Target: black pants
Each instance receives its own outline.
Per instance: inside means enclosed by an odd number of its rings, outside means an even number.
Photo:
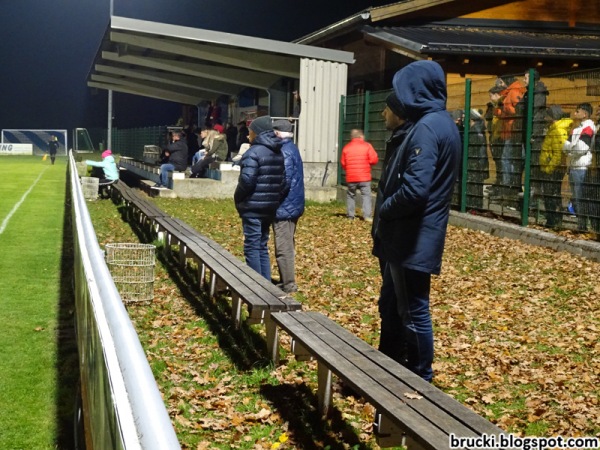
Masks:
[[[216,157],[212,156],[206,156],[196,164],[192,166],[191,171],[192,173],[191,178],[206,178],[206,172],[208,167],[211,163],[216,161]]]

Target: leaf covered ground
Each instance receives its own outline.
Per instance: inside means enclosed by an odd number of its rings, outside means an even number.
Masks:
[[[435,330],[435,385],[509,432],[532,436],[600,436],[600,286],[598,282],[600,263],[467,229],[449,227],[441,277],[433,277],[431,307]],[[267,362],[261,327],[232,328],[227,297],[211,302],[198,290],[194,266],[184,273],[177,269],[176,256],[160,252],[156,270],[155,301],[149,304],[128,304],[128,309],[146,352],[184,449],[267,448],[363,448],[378,448],[371,434],[372,406],[337,389],[334,396],[335,415],[325,422],[316,413],[316,364],[296,361],[290,356],[277,368]],[[309,204],[297,228],[297,280],[301,291],[295,295],[305,309],[322,312],[375,347],[378,342],[377,300],[380,280],[377,261],[371,255],[370,223],[346,220],[343,204],[326,204]],[[182,219],[242,258],[242,226],[231,201],[154,199],[162,209]],[[120,208],[106,201],[89,203],[100,244],[146,239],[140,231],[133,230],[121,219]]]

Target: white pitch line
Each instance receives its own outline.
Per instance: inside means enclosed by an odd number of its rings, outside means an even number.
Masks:
[[[3,221],[0,227],[0,235],[3,233],[7,226],[9,221],[14,214],[18,209],[35,186],[39,181],[44,173],[48,168],[48,167],[41,172],[37,178],[30,187],[24,194],[19,201],[15,205]]]

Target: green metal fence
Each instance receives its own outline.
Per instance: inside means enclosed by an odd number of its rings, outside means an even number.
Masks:
[[[513,114],[509,116],[502,112],[504,104],[494,105],[489,91],[500,79],[509,87],[517,79],[523,79],[524,73],[495,77],[479,77],[448,84],[447,108],[457,120],[463,141],[463,152],[458,180],[451,206],[457,210],[508,218],[525,226],[534,224],[561,229],[574,229],[600,234],[600,138],[592,140],[588,155],[582,159],[591,161],[584,167],[577,167],[578,156],[563,151],[563,141],[557,133],[558,125],[570,124],[566,130],[570,134],[577,123],[573,121],[578,104],[587,103],[593,108],[592,119],[596,122],[600,112],[600,69],[538,78],[524,89]],[[387,90],[343,97],[340,106],[340,150],[349,139],[349,131],[354,128],[362,128],[383,162],[386,140],[390,132],[385,129],[381,113],[385,106],[385,99],[392,90]],[[377,184],[381,171],[381,162],[373,169],[373,183]],[[532,69],[525,73],[534,81],[538,73]],[[339,166],[340,185],[343,181],[343,172]],[[504,102],[509,105],[508,96],[504,96]]]

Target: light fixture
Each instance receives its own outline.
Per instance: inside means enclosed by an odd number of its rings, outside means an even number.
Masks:
[[[580,65],[576,62],[572,64],[571,68],[578,68],[579,66]]]
[[[507,61],[505,60],[501,60],[500,62],[500,66],[501,65],[503,66],[507,64]]]
[[[470,60],[468,58],[464,58],[462,62],[462,64],[469,64]]]
[[[538,61],[536,65],[537,67],[541,67],[543,66],[543,62],[542,61]]]

